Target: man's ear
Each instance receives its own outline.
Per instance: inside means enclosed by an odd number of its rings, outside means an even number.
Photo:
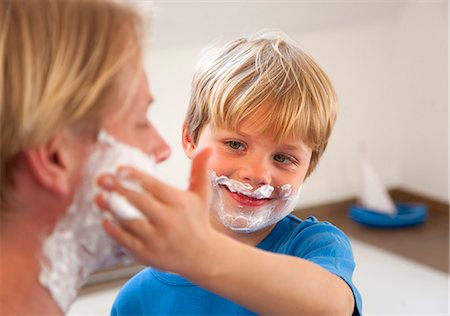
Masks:
[[[76,146],[73,141],[73,137],[65,130],[58,132],[51,136],[45,144],[28,149],[23,153],[31,172],[39,184],[48,190],[58,195],[65,196],[71,193],[74,173],[76,172],[77,157],[72,154]]]
[[[182,132],[182,143],[184,151],[187,157],[191,160],[194,155],[194,151],[195,153],[196,146],[188,132],[186,122],[183,123]]]

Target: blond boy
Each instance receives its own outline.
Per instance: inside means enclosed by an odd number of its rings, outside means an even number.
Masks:
[[[141,260],[150,266],[130,280],[121,291],[113,306],[112,315],[209,315],[213,314],[244,315],[258,314],[333,315],[358,315],[362,312],[360,296],[352,282],[354,263],[350,244],[347,237],[334,226],[311,217],[304,220],[289,215],[297,202],[302,184],[315,168],[325,149],[335,121],[337,106],[335,93],[328,77],[312,59],[282,34],[266,33],[248,39],[240,38],[207,53],[193,79],[191,102],[183,129],[183,147],[188,157],[193,158],[200,147],[208,147],[212,153],[208,165],[211,174],[192,179],[191,187],[204,187],[203,194],[197,194],[197,202],[192,204],[192,193],[179,191],[132,169],[125,169],[128,176],[138,180],[148,192],[138,193],[124,189],[117,182],[107,187],[123,194],[148,217],[148,221],[121,221],[122,226],[105,225],[109,234],[132,250]]]

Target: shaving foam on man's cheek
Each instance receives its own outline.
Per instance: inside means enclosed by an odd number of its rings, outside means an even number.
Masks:
[[[131,203],[123,196],[118,193],[114,192],[103,192],[103,195],[108,204],[110,209],[119,219],[124,220],[132,220],[136,219],[140,220],[145,219],[145,217],[138,208],[137,208]],[[141,185],[135,181],[129,179],[123,178],[119,176],[118,180],[122,186],[130,190],[133,190],[137,192],[143,192]]]
[[[295,207],[301,188],[293,192],[291,184],[285,184],[276,188],[269,185],[264,185],[254,190],[250,184],[237,181],[224,176],[219,177],[211,169],[210,176],[213,191],[212,198],[211,209],[216,212],[217,217],[223,225],[234,231],[245,233],[249,233],[257,231],[274,224],[289,214]],[[239,205],[237,202],[232,202],[223,195],[225,194],[224,187],[231,192],[236,193],[255,199],[268,199],[260,207]]]
[[[130,165],[146,173],[152,173],[154,168],[154,161],[138,149],[117,141],[103,130],[99,135],[96,147],[87,160],[85,167],[83,181],[65,215],[56,223],[53,233],[44,240],[42,250],[43,258],[39,280],[42,285],[48,288],[50,293],[64,313],[76,297],[78,289],[84,284],[90,274],[99,269],[112,267],[121,264],[129,264],[134,261],[133,257],[121,246],[111,239],[103,230],[101,224],[107,214],[99,210],[95,202],[95,197],[101,191],[97,184],[97,179],[100,174],[116,172],[118,165]],[[142,214],[124,198],[114,192],[109,202],[119,217],[124,218],[142,218]],[[140,186],[136,183],[125,181],[125,185],[132,189],[139,190]]]
[[[134,220],[136,219],[141,220],[146,218],[139,209],[138,209],[132,204],[124,197],[116,193],[112,193],[107,196],[107,200],[110,208],[114,213],[118,217],[123,220]]]
[[[138,149],[116,141],[113,137],[102,131],[99,136],[101,141],[110,145],[111,149],[110,153],[115,161],[110,163],[110,170],[114,171],[113,167],[117,168],[117,166],[126,164],[148,174],[153,174],[154,172],[155,163],[153,159]],[[104,195],[111,209],[116,216],[123,220],[140,219],[145,219],[145,216],[132,204],[124,197],[115,192],[109,193],[104,192]],[[138,192],[142,192],[143,190],[139,183],[123,176],[119,175],[119,180],[122,186],[131,190]]]

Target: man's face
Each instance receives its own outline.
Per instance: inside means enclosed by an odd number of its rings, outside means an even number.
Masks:
[[[141,167],[151,166],[145,170],[150,173],[154,162],[158,163],[167,159],[170,154],[170,148],[157,132],[148,119],[147,114],[148,107],[152,100],[144,70],[133,72],[131,68],[126,68],[121,74],[116,91],[115,99],[109,101],[117,103],[113,110],[103,116],[100,128],[106,131],[98,136],[107,134],[112,140],[112,145],[99,138],[95,145],[90,140],[88,146],[83,146],[82,155],[73,158],[80,162],[81,168],[76,170],[81,174],[71,204],[64,210],[64,215],[59,218],[52,232],[43,242],[43,259],[40,280],[41,284],[49,289],[62,311],[66,311],[68,307],[75,297],[78,289],[92,272],[102,268],[108,268],[121,264],[128,264],[133,259],[125,250],[106,235],[101,225],[105,215],[96,205],[95,199],[100,189],[97,184],[97,177],[104,172],[115,172],[118,165],[137,164]],[[140,158],[136,164],[136,157]]]
[[[101,127],[104,129],[117,140],[139,149],[154,158],[156,163],[166,160],[170,155],[170,148],[162,138],[148,118],[148,111],[149,107],[154,100],[149,90],[147,77],[143,69],[136,72],[129,67],[124,69],[118,83],[117,93],[118,98],[112,102],[120,102],[117,106],[118,110],[107,114],[102,121]],[[121,105],[127,103],[127,110],[124,111],[120,109]]]

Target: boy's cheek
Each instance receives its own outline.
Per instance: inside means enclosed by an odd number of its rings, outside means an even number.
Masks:
[[[227,168],[231,161],[232,160],[236,160],[231,157],[225,153],[221,149],[216,147],[212,147],[213,151],[209,160],[209,163],[211,167],[223,168]]]

